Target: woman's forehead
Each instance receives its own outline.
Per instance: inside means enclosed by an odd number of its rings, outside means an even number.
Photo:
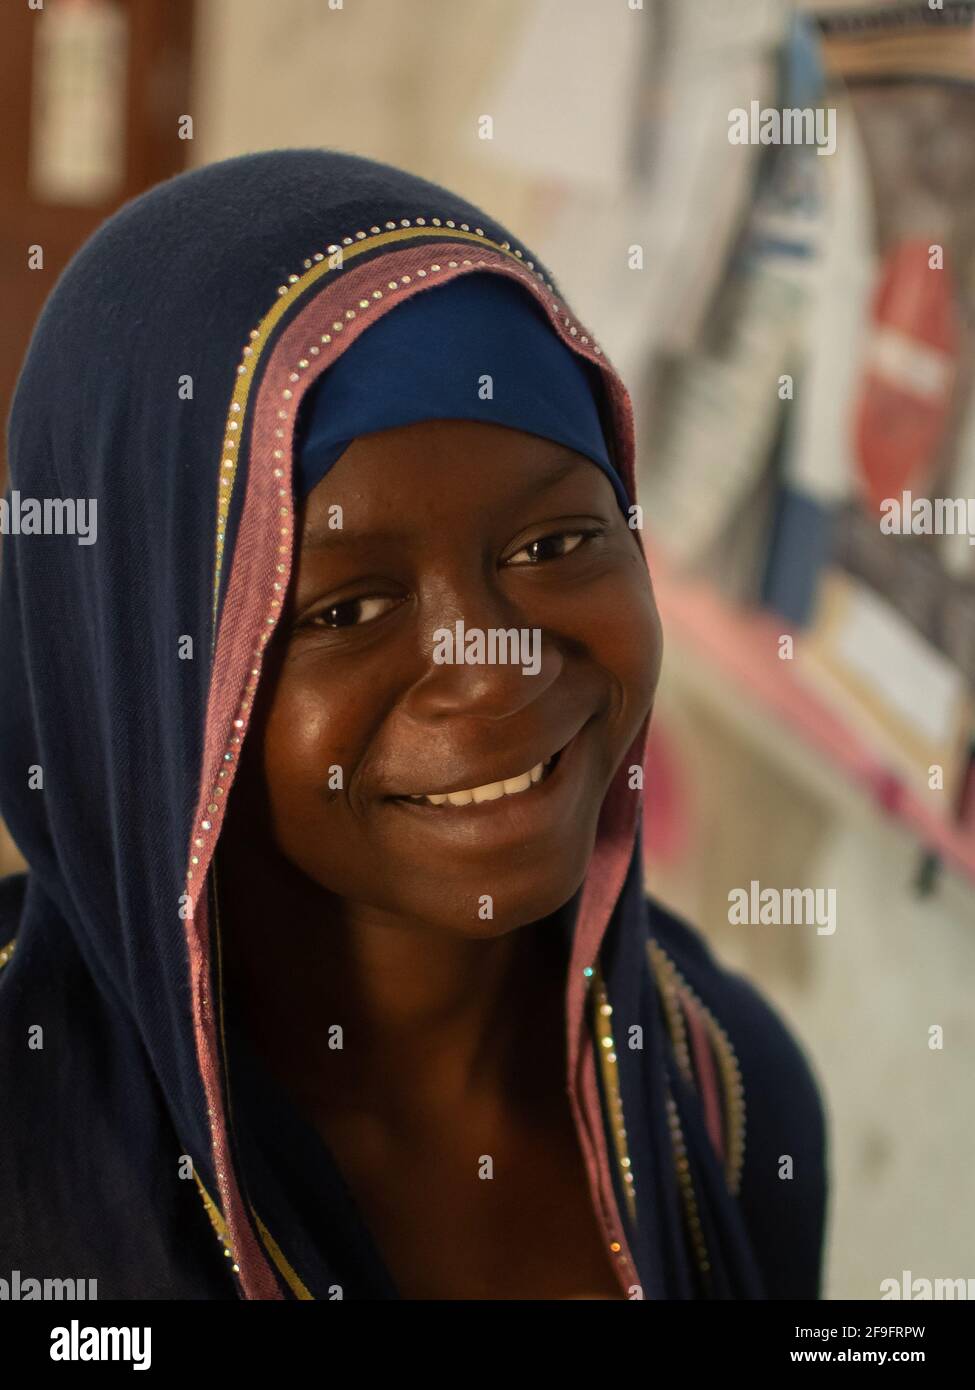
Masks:
[[[306,500],[303,542],[315,542],[323,515],[340,502],[351,524],[381,517],[391,509],[416,511],[451,496],[469,503],[474,500],[516,504],[574,477],[596,488],[602,486],[612,501],[612,491],[599,469],[589,459],[552,440],[518,430],[463,420],[431,420],[365,435],[353,441],[327,475],[312,489]],[[476,520],[476,508],[464,508]]]

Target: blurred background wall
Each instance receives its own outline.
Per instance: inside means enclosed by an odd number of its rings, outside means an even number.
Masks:
[[[967,534],[883,531],[885,499],[969,500],[975,539],[975,410],[971,388],[975,166],[975,4],[789,2],[775,0],[333,0],[46,0],[4,9],[0,36],[12,131],[0,167],[4,197],[0,267],[7,305],[0,383],[7,396],[35,314],[66,257],[120,201],[177,169],[267,147],[325,145],[383,159],[450,186],[489,210],[536,250],[628,381],[636,408],[644,526],[666,632],[666,657],[648,766],[647,886],[704,930],[719,955],[761,984],[804,1042],[827,1095],[833,1142],[827,1297],[879,1298],[882,1278],[975,1278],[975,1169],[972,1165],[975,948],[975,549]],[[760,887],[835,890],[835,928],[732,923],[729,892]],[[761,139],[763,111],[820,111],[804,144]],[[23,275],[28,246],[45,243],[44,272]],[[10,839],[0,843],[0,869],[19,865]],[[729,138],[740,110],[755,142]]]

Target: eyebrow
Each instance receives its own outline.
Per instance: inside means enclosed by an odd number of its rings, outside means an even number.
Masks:
[[[373,531],[363,534],[345,528],[332,530],[326,523],[307,527],[302,534],[302,549],[332,549],[355,543],[372,542],[388,542],[396,539],[401,533],[389,530]],[[516,493],[516,501],[528,494],[539,495],[554,487],[575,471],[584,466],[595,467],[587,457],[576,454],[554,456],[543,465],[542,477],[534,474],[526,480],[526,485]]]

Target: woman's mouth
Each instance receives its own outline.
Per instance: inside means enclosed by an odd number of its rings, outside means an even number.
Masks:
[[[397,798],[405,801],[436,806],[447,804],[454,806],[462,806],[487,802],[520,795],[546,779],[556,765],[562,751],[560,750],[547,759],[536,764],[528,770],[513,777],[488,783],[470,788],[443,793],[434,792]]]
[[[576,833],[587,799],[589,763],[586,723],[558,752],[513,776],[466,788],[390,797],[386,803],[399,815],[408,817],[415,826],[436,837],[445,852],[480,856],[493,849],[501,853],[506,848],[520,856],[545,836],[561,847]]]

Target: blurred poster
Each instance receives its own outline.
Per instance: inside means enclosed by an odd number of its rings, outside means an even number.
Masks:
[[[927,786],[928,764],[944,763],[954,781],[964,776],[973,724],[972,693],[975,689],[975,229],[975,5],[947,1],[940,11],[919,5],[849,7],[832,4],[822,18],[827,63],[845,81],[864,150],[873,210],[874,244],[873,288],[858,361],[851,426],[853,489],[835,517],[832,566],[802,658],[811,676],[836,681],[843,687],[852,718],[887,745],[895,765],[908,768]],[[935,803],[949,811],[950,796]]]

